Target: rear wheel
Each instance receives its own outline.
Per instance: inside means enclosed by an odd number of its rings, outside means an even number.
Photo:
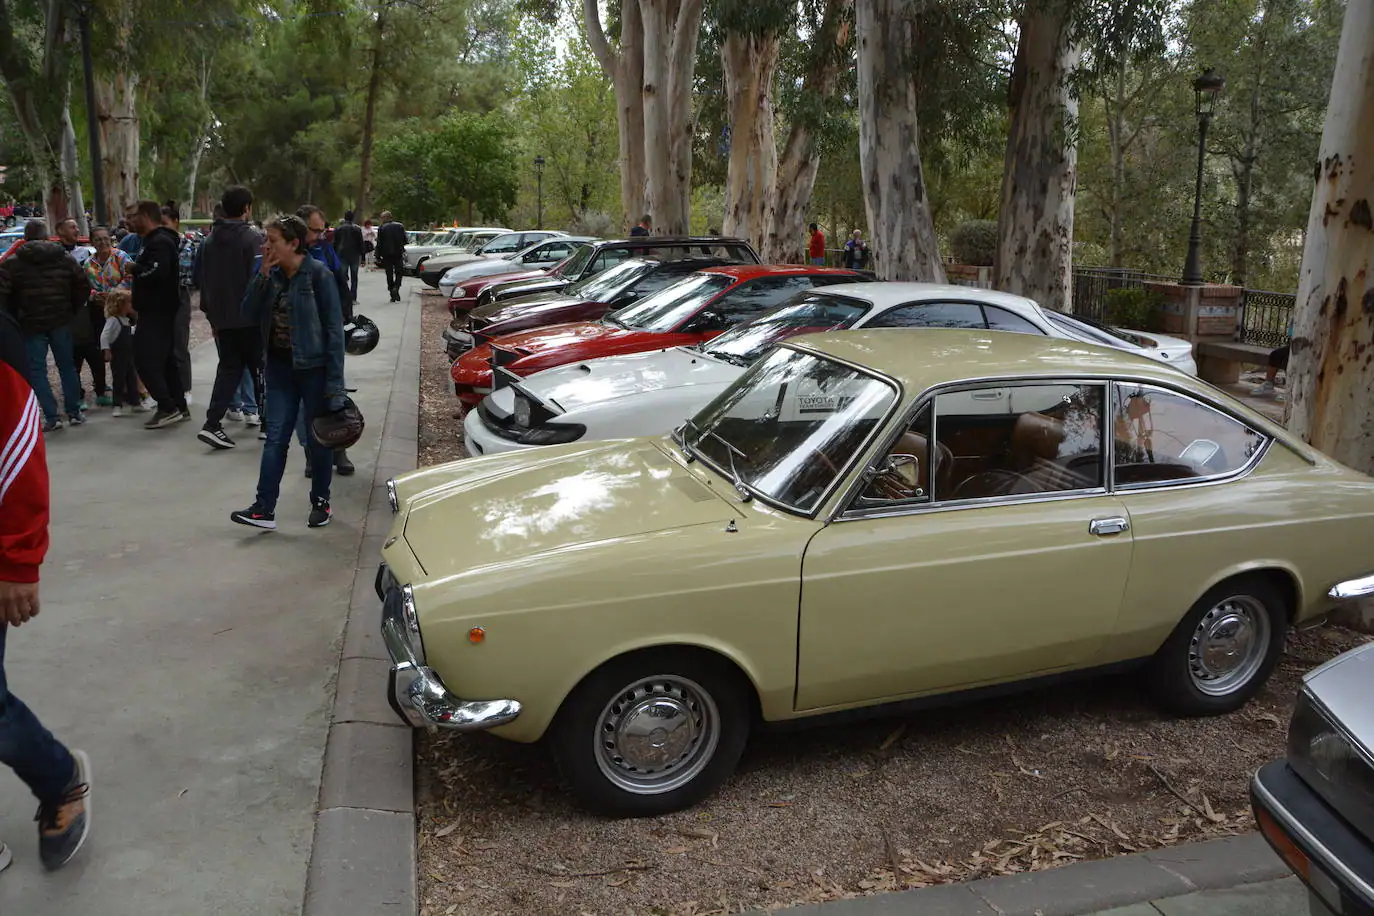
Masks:
[[[1268,678],[1281,655],[1288,626],[1288,611],[1285,600],[1273,583],[1264,576],[1241,576],[1218,585],[1197,601],[1152,659],[1147,674],[1155,700],[1171,712],[1187,716],[1222,714],[1239,708],[1253,696]]]
[[[632,655],[609,663],[586,678],[566,700],[551,730],[551,749],[576,798],[590,810],[617,816],[652,816],[688,807],[712,792],[733,772],[747,738],[752,710],[744,680],[725,662],[709,655],[685,650],[665,650]]]

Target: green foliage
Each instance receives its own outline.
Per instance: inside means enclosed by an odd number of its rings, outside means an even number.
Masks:
[[[998,242],[998,223],[994,220],[969,220],[959,224],[950,235],[950,249],[956,263],[977,266],[990,266],[994,263]]]
[[[515,201],[517,184],[514,173],[515,160],[510,129],[505,119],[497,113],[483,115],[455,111],[432,123],[417,118],[397,126],[377,145],[375,162],[377,195],[398,218],[416,225],[443,222],[458,216],[469,222],[478,216],[500,222]]]
[[[1105,295],[1104,317],[1107,323],[1123,328],[1146,331],[1155,330],[1161,326],[1162,318],[1163,297],[1158,293],[1139,288],[1120,288],[1108,290]]]

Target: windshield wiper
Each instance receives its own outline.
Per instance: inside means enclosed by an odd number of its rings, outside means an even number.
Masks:
[[[687,421],[703,436],[709,436],[726,448],[729,461],[729,466],[733,484],[743,502],[749,502],[754,495],[745,483],[737,468],[735,461],[736,454],[742,458],[748,458],[745,454],[714,431],[703,431],[691,420]]]

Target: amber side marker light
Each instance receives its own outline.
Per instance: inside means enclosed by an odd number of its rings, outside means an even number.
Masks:
[[[1306,854],[1296,845],[1287,833],[1268,812],[1257,807],[1256,812],[1256,819],[1261,832],[1288,866],[1306,883],[1310,880],[1309,869],[1310,861]]]
[[[480,644],[485,640],[485,630],[481,627],[472,627],[468,633],[469,642],[475,645]]]

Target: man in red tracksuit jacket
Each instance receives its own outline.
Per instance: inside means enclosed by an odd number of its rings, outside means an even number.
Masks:
[[[38,401],[25,375],[26,355],[18,326],[10,312],[0,309],[0,762],[11,767],[40,800],[38,814],[40,858],[48,870],[64,866],[84,843],[88,831],[87,800],[89,796],[90,764],[84,752],[70,751],[56,740],[22,701],[8,692],[3,663],[7,629],[25,624],[39,613],[39,568],[48,547],[49,489]],[[12,852],[0,841],[0,871],[10,864]]]

